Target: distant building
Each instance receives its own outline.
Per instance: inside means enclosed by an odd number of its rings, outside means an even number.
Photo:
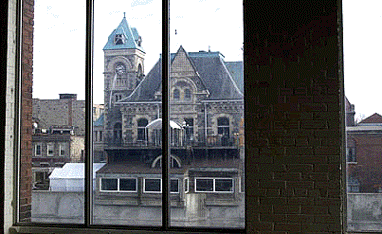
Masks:
[[[177,52],[171,55],[170,92],[170,129],[169,138],[171,147],[170,152],[170,196],[172,224],[184,226],[229,227],[244,227],[244,134],[243,67],[242,62],[225,62],[222,53],[209,51],[187,52],[181,45]],[[144,62],[145,52],[141,46],[142,40],[135,28],[131,28],[124,17],[120,24],[110,35],[104,49],[105,72],[104,109],[93,125],[93,154],[95,162],[106,162],[95,174],[93,216],[95,224],[154,225],[161,225],[162,185],[162,118],[161,57],[148,74],[144,75]],[[51,178],[65,178],[65,170],[55,169],[55,173]],[[73,194],[55,192],[56,195],[70,199]],[[64,218],[58,213],[54,214],[58,221]],[[72,118],[69,110],[68,119]],[[43,196],[48,194],[38,193]]]
[[[76,163],[84,161],[84,145],[85,123],[85,100],[77,100],[77,94],[59,94],[59,99],[33,99],[33,112],[32,116],[33,124],[32,147],[33,147],[32,158],[33,185],[35,189],[43,188],[47,189],[49,185],[48,182],[48,177],[54,168],[61,167],[67,163]],[[94,105],[93,110],[93,119],[99,118],[103,113],[103,105]]]
[[[348,126],[346,127],[347,139],[346,158],[347,156],[347,174],[348,192],[374,193],[378,193],[382,192],[382,116],[376,113],[368,117],[356,124],[351,120],[350,116],[354,116],[354,105],[351,105],[350,112],[348,112],[347,119]]]
[[[105,145],[104,120],[104,114],[102,113],[97,120],[93,122],[93,157],[94,162],[106,162],[107,158],[106,159],[106,154],[104,150]]]
[[[174,218],[177,222],[200,226],[208,216],[211,226],[215,220],[222,219],[221,215],[228,215],[227,226],[244,226],[244,162],[243,81],[243,62],[225,62],[222,53],[209,51],[187,52],[181,45],[177,52],[171,55],[170,92],[170,137],[171,149],[170,162],[171,166],[170,187],[171,206],[177,210]],[[124,17],[120,24],[110,35],[104,49],[105,102],[104,114],[94,123],[95,155],[101,155],[102,146],[107,159],[107,164],[96,172],[95,213],[95,220],[101,222],[106,218],[101,210],[108,209],[117,210],[106,220],[124,224],[143,225],[149,216],[160,218],[161,194],[162,190],[161,179],[161,136],[161,102],[162,98],[161,85],[161,58],[145,76],[143,75],[145,52],[141,46],[141,38],[135,28],[130,28]],[[119,217],[125,212],[138,209],[148,215],[139,219],[130,220]],[[159,224],[161,220],[150,220]]]
[[[85,100],[77,100],[77,94],[60,94],[58,99],[41,99],[33,98],[33,111],[32,118],[35,124],[37,124],[39,129],[48,129],[52,126],[73,126],[74,134],[78,136],[85,136]]]
[[[33,149],[32,156],[32,165],[33,185],[35,189],[47,189],[49,185],[48,177],[54,168],[61,167],[70,162],[83,162],[84,158],[84,137],[74,135],[73,127],[65,126],[52,126],[48,129],[43,129],[35,128],[32,137],[32,145]]]

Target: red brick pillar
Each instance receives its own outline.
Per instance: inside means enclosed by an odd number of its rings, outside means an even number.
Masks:
[[[22,29],[22,55],[21,94],[21,151],[20,174],[20,221],[23,222],[30,221],[31,215],[31,202],[32,180],[32,105],[33,59],[33,33],[34,11],[34,0],[23,0]]]
[[[341,233],[341,153],[341,80],[338,71],[339,58],[337,1],[332,0],[318,1],[285,1],[271,0],[249,1],[245,1],[246,24],[245,46],[246,62],[246,78],[251,79],[246,88],[246,108],[247,112],[246,127],[246,143],[247,147],[246,158],[247,175],[247,225],[249,233]]]

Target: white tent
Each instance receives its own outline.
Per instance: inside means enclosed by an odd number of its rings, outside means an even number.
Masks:
[[[67,163],[61,168],[55,168],[49,177],[50,181],[50,191],[84,191],[84,179],[85,163]],[[104,163],[93,163],[93,190],[95,187],[95,180],[96,172],[106,164]]]

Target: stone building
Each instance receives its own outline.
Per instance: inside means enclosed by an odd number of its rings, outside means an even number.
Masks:
[[[238,87],[243,88],[243,62],[225,62],[222,53],[209,51],[187,52],[181,45],[177,52],[171,55],[170,92],[170,164],[171,169],[170,184],[171,203],[175,213],[173,217],[175,223],[182,225],[214,225],[214,221],[221,220],[223,215],[228,215],[225,224],[229,226],[242,227],[244,223],[244,194],[243,113],[244,109],[243,92]],[[105,221],[134,225],[143,225],[148,222],[160,226],[161,194],[162,190],[161,183],[161,127],[162,121],[161,104],[161,58],[144,77],[143,73],[145,52],[141,46],[141,38],[135,28],[130,28],[124,17],[121,23],[110,35],[104,49],[105,73],[105,102],[104,115],[94,125],[98,141],[101,133],[108,164],[96,172],[97,180],[95,198],[95,221],[101,223]],[[142,217],[131,220],[126,216],[121,217],[125,212],[135,212],[146,213]],[[106,219],[104,211],[109,209],[114,211]],[[103,125],[103,132],[98,128]]]

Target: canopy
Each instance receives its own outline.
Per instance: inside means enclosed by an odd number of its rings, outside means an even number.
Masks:
[[[61,168],[55,168],[49,177],[50,181],[50,191],[84,191],[84,186],[85,164],[83,163],[67,163]],[[93,163],[93,190],[96,186],[95,181],[96,172],[105,165],[105,163]]]
[[[162,120],[163,119],[159,118],[155,120],[154,120],[147,125],[146,128],[157,129],[161,129],[162,127]],[[170,121],[170,127],[173,129],[181,129],[182,127],[178,124],[175,122],[171,120]]]

